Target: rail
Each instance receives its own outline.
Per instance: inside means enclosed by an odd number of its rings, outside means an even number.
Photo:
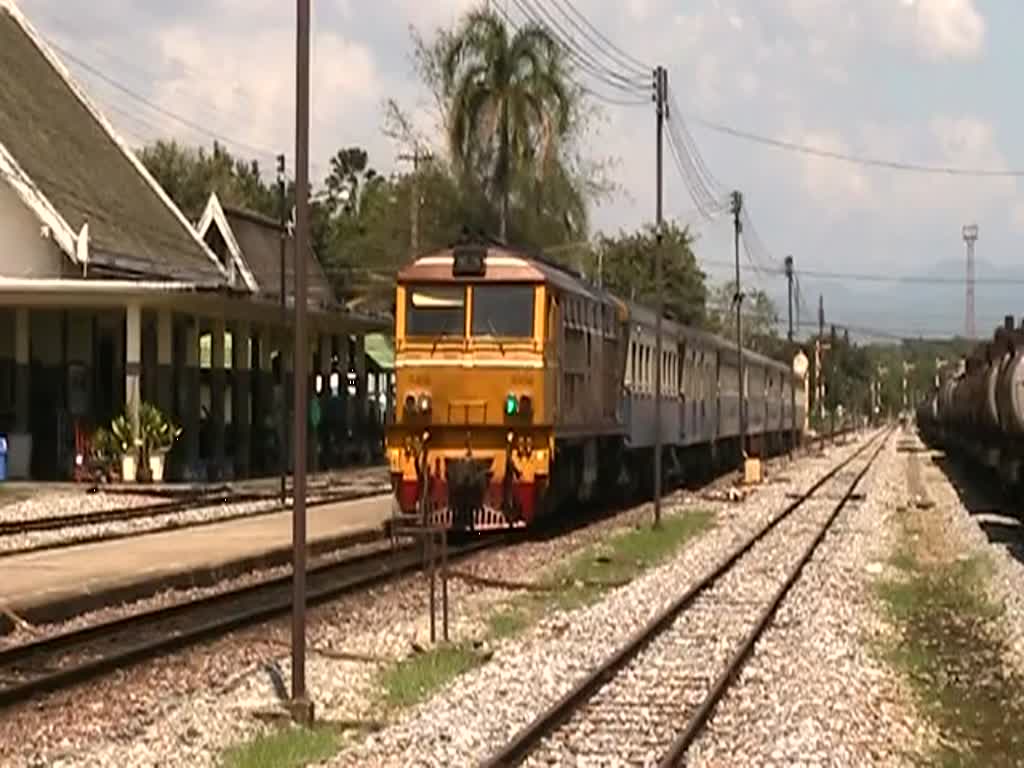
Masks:
[[[662,765],[674,764],[706,723],[719,699],[736,675],[757,639],[769,624],[776,610],[861,480],[885,445],[891,430],[887,428],[877,432],[850,455],[833,467],[808,489],[721,561],[713,570],[627,639],[623,645],[561,698],[523,728],[503,747],[481,763],[488,768],[518,764],[534,751],[543,740],[554,733],[601,690],[613,680],[623,668],[669,628],[701,595],[709,590],[759,543],[856,459],[878,443],[867,463],[847,490],[770,603],[760,616],[755,627],[744,639],[739,649],[677,741],[670,746]]]
[[[63,689],[146,660],[286,614],[291,610],[291,578],[290,574],[193,600],[145,611],[0,650],[0,708],[13,706],[41,693]],[[422,551],[415,545],[403,544],[390,553],[386,548],[309,569],[307,601],[311,604],[321,603],[351,592],[366,589],[403,574],[419,570],[423,563]],[[509,542],[513,536],[496,536],[451,547],[449,561],[459,560],[481,550]]]

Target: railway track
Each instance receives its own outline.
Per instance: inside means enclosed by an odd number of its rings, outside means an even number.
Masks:
[[[63,515],[21,520],[0,521],[0,538],[37,533],[72,531],[90,526],[132,522],[192,511],[247,503],[274,502],[280,498],[276,493],[239,493],[193,496],[172,501],[132,507],[123,507],[87,513]],[[178,521],[170,520],[165,524],[137,530],[106,532],[36,543],[24,546],[0,549],[0,560],[6,557],[62,547],[122,539],[162,531],[198,527],[276,513],[286,508],[278,503],[265,509],[242,511],[216,516],[203,520]],[[306,507],[324,506],[389,493],[391,488],[382,484],[379,488],[351,488],[311,495]]]
[[[8,708],[41,694],[68,688],[125,667],[284,615],[291,611],[291,574],[264,580],[244,587],[107,621],[0,650],[0,708]],[[308,604],[315,605],[422,568],[422,556],[416,544],[404,544],[392,550],[380,549],[309,569],[307,576]],[[513,541],[518,535],[496,535],[449,547],[449,561],[455,561],[486,548]]]
[[[888,441],[892,428],[879,431],[721,561],[715,569],[671,603],[564,696],[516,734],[511,741],[485,761],[483,766],[551,765],[599,758],[600,764],[678,765],[711,717],[718,702],[739,673],[757,641],[844,507],[855,496],[856,488]],[[837,497],[824,491],[837,485]]]

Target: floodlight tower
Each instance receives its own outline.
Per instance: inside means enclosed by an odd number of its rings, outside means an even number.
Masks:
[[[962,236],[966,246],[967,263],[966,284],[965,333],[967,339],[974,339],[976,334],[975,319],[975,244],[978,238],[979,230],[977,224],[963,225]]]

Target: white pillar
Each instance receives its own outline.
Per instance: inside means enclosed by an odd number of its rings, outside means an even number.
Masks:
[[[139,425],[139,410],[141,399],[140,381],[141,377],[141,344],[142,340],[141,315],[141,306],[136,303],[129,303],[126,308],[125,361],[125,401],[126,409],[133,426],[133,430],[137,430]]]

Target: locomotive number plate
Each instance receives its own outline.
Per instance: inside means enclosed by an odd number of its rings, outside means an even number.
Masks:
[[[524,373],[513,373],[511,376],[511,383],[515,385],[528,385],[533,383],[533,378],[530,374]]]
[[[418,386],[424,386],[430,384],[430,376],[426,374],[413,374],[409,376],[410,380],[410,384]]]

